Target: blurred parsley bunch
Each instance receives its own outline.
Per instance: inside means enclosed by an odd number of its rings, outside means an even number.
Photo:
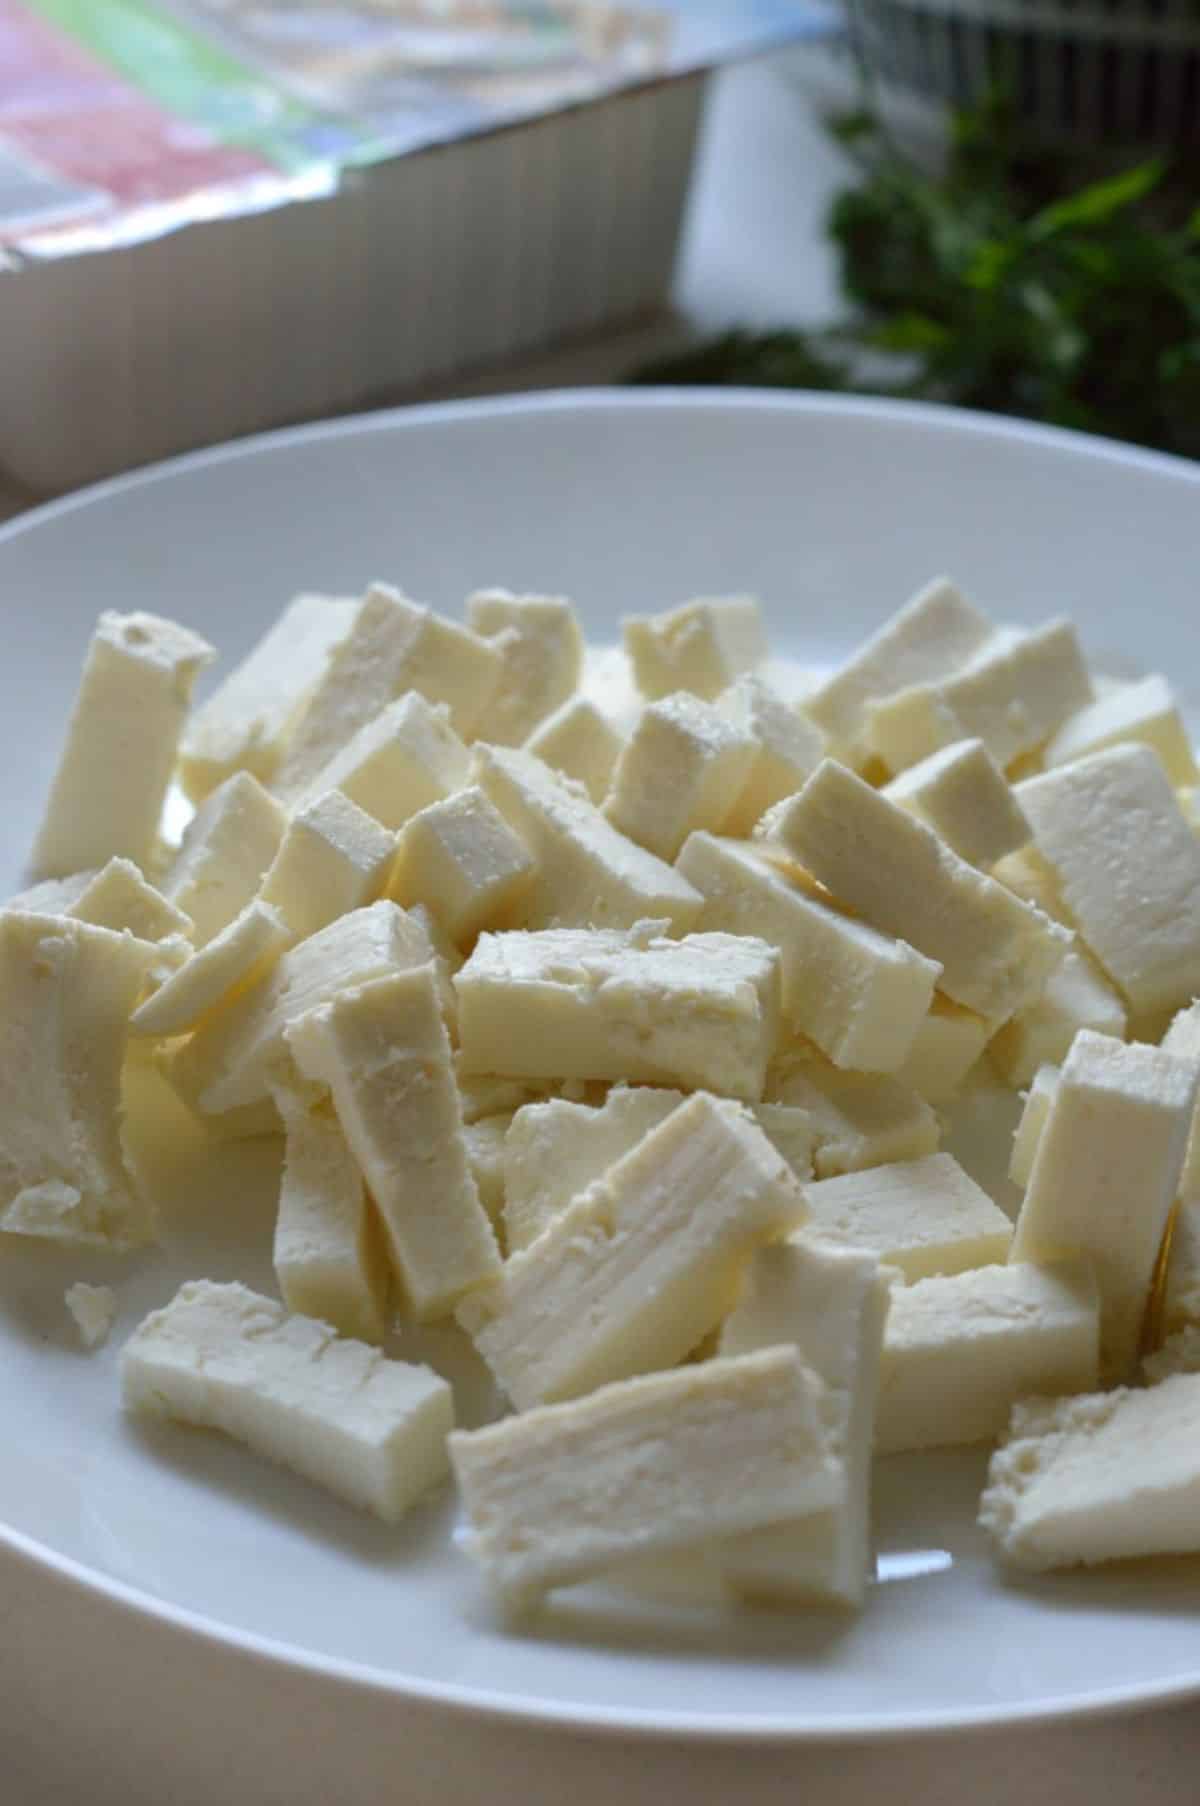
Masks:
[[[709,383],[853,390],[943,401],[1073,427],[1200,457],[1200,212],[1195,185],[1158,158],[1097,177],[1076,154],[1034,149],[1023,142],[1009,105],[996,96],[955,118],[944,172],[932,177],[895,150],[878,118],[866,111],[842,118],[830,127],[857,164],[858,180],[835,195],[828,219],[852,316],[822,331],[730,332],[707,344],[643,368],[633,380],[646,383]]]

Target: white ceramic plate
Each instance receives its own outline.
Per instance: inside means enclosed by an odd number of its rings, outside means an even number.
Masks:
[[[449,610],[480,583],[557,589],[575,596],[591,635],[610,638],[622,611],[660,607],[699,591],[753,590],[763,598],[778,645],[812,663],[843,653],[931,574],[948,570],[1001,617],[1031,623],[1062,610],[1078,620],[1092,655],[1109,670],[1166,669],[1195,700],[1196,572],[1200,556],[1200,469],[1074,438],[946,412],[820,398],[593,394],[415,410],[275,436],[181,461],[51,507],[0,532],[0,583],[10,634],[0,679],[0,878],[15,889],[51,771],[87,634],[99,608],[142,606],[179,616],[236,657],[295,589],[355,590],[378,574]],[[998,1574],[972,1521],[985,1460],[975,1453],[882,1462],[876,1489],[881,1578],[860,1620],[666,1607],[593,1590],[564,1595],[537,1624],[505,1628],[451,1542],[452,1506],[433,1502],[395,1532],[379,1528],[216,1439],[167,1429],[148,1438],[121,1419],[115,1381],[121,1337],[185,1275],[238,1276],[268,1287],[273,1145],[246,1144],[218,1171],[177,1110],[158,1136],[139,1134],[139,1156],[168,1216],[168,1251],[120,1264],[118,1334],[97,1357],[80,1353],[61,1296],[72,1278],[112,1279],[110,1264],[17,1243],[0,1259],[0,1535],[15,1551],[112,1597],[114,1628],[131,1604],[187,1635],[210,1635],[405,1695],[541,1720],[716,1735],[853,1735],[1050,1716],[1175,1695],[1199,1688],[1200,1563],[1175,1563],[1013,1585]],[[419,1341],[433,1360],[458,1361],[449,1331]],[[486,1408],[487,1387],[477,1369],[465,1385],[468,1412]]]

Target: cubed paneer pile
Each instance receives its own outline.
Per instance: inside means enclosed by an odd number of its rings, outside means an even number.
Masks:
[[[0,910],[0,1231],[113,1254],[154,1246],[160,1224],[125,1150],[125,1063],[149,1060],[211,1138],[279,1135],[284,1156],[273,1251],[278,1298],[198,1275],[134,1329],[119,1358],[126,1407],[222,1432],[389,1522],[453,1476],[467,1517],[463,1543],[499,1596],[523,1606],[576,1581],[695,1576],[733,1600],[860,1610],[870,1601],[873,1460],[947,1444],[995,1444],[980,1514],[1002,1560],[1034,1568],[1200,1549],[1200,1003],[1200,857],[1193,748],[1166,678],[1097,686],[1071,623],[1006,626],[939,578],[803,699],[776,681],[759,606],[747,596],[697,598],[622,626],[632,710],[594,683],[578,613],[566,597],[477,590],[457,622],[379,582],[359,598],[302,595],[197,706],[191,692],[214,652],[191,628],[148,614],[103,614],[93,635],[25,890]],[[983,1084],[1023,1092],[1010,1169],[1024,1200],[1013,1214],[944,1146],[955,1107]],[[458,1430],[451,1384],[388,1351],[393,1328],[409,1320],[469,1338],[496,1382],[497,1420]],[[120,1309],[113,1289],[77,1282],[65,1297],[84,1346],[100,1347]],[[195,806],[179,846],[161,838],[172,784]]]

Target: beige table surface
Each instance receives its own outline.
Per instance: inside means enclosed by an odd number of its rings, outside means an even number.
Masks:
[[[0,1553],[0,1806],[361,1806],[387,1801],[406,1806],[472,1806],[495,1799],[518,1806],[675,1806],[876,1806],[1098,1806],[1182,1806],[1200,1801],[1200,1710],[1190,1706],[1038,1730],[868,1746],[742,1751],[577,1739],[408,1713],[393,1702],[340,1691],[300,1675],[251,1668],[245,1658],[128,1627],[115,1639],[108,1611]],[[794,65],[786,58],[723,76],[714,93],[674,295],[684,326],[819,317],[832,305],[832,280],[817,228],[836,165],[796,96]],[[545,358],[448,391],[458,394],[618,380],[634,360],[672,337],[661,329]],[[30,504],[0,482],[0,519]]]

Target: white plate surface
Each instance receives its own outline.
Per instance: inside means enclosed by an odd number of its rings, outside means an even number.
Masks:
[[[140,606],[181,617],[236,657],[295,589],[355,590],[379,575],[450,611],[479,584],[559,590],[575,597],[591,636],[611,637],[620,613],[663,606],[699,591],[753,590],[764,600],[777,645],[809,663],[841,654],[930,575],[947,570],[1001,617],[1027,623],[1068,611],[1106,670],[1166,669],[1194,703],[1200,470],[1082,440],[940,411],[794,397],[590,394],[416,410],[286,434],[179,462],[49,508],[0,532],[0,588],[10,625],[0,681],[0,880],[15,889],[53,764],[87,634],[99,608]],[[243,1146],[219,1169],[165,1094],[160,1134],[139,1130],[139,1157],[168,1217],[168,1251],[115,1264],[16,1243],[0,1261],[0,1536],[27,1556],[110,1594],[115,1624],[128,1608],[157,1614],[180,1635],[211,1635],[412,1696],[538,1719],[703,1735],[856,1736],[1102,1709],[1200,1689],[1200,1561],[1012,1584],[999,1575],[972,1520],[985,1458],[961,1453],[881,1462],[876,1482],[880,1580],[861,1619],[661,1607],[591,1590],[564,1595],[541,1620],[518,1631],[500,1622],[452,1541],[453,1507],[436,1501],[395,1531],[381,1529],[216,1439],[168,1429],[147,1437],[122,1420],[115,1389],[118,1346],[135,1321],[188,1275],[239,1276],[266,1287],[276,1152],[270,1143]],[[73,1278],[116,1281],[121,1313],[112,1344],[91,1358],[79,1352],[61,1294]],[[396,1343],[459,1368],[451,1334]],[[465,1372],[467,1413],[486,1408],[487,1383]]]

